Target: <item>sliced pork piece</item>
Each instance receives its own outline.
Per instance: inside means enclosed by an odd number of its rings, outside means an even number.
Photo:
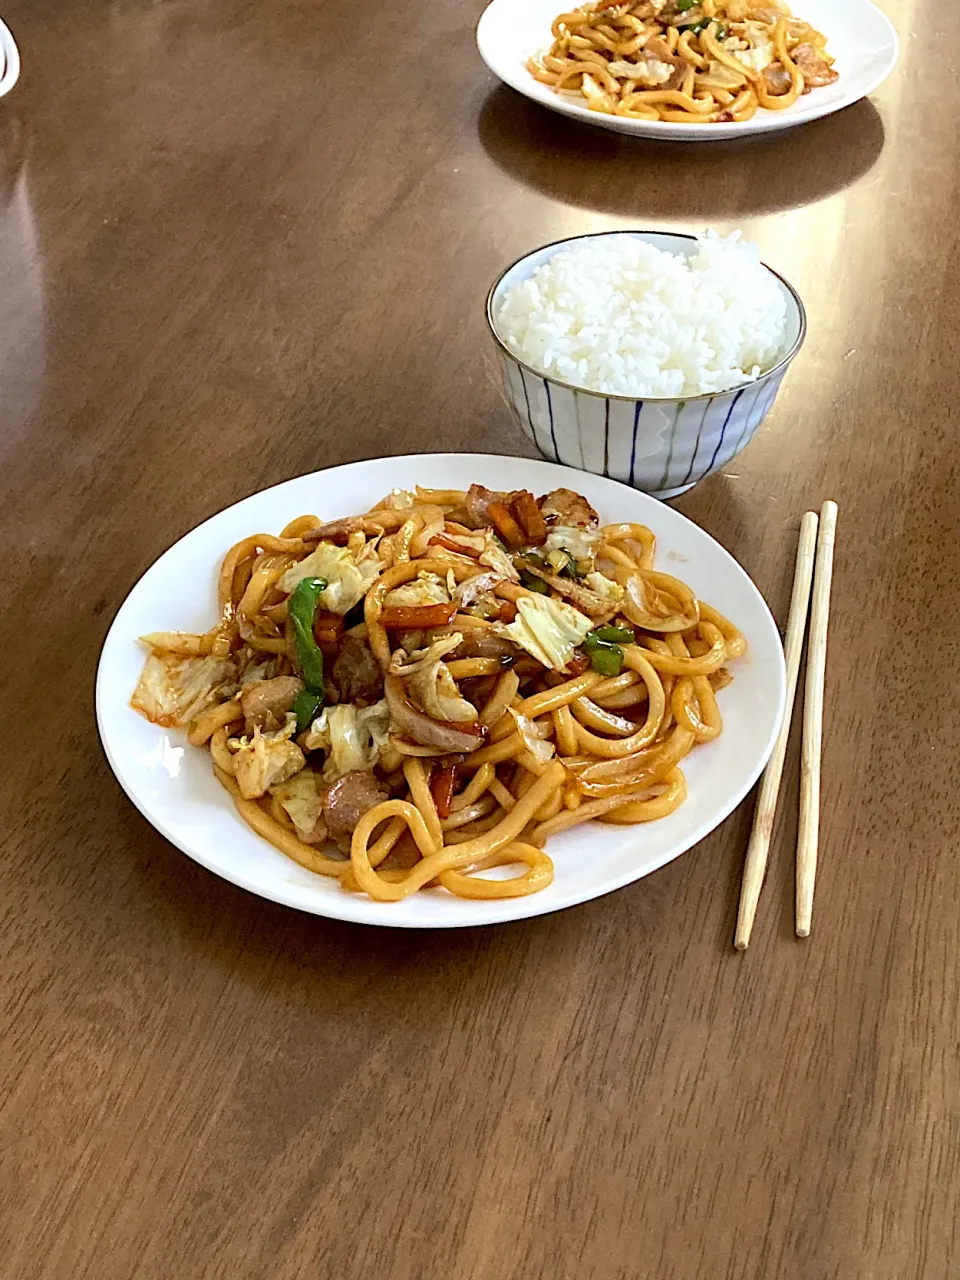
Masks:
[[[773,96],[783,96],[790,91],[792,84],[791,76],[785,67],[781,63],[777,62],[767,66],[764,70],[763,75],[768,93]]]
[[[805,43],[797,46],[792,52],[792,57],[803,75],[805,83],[805,92],[809,89],[826,86],[836,81],[839,77],[838,73],[821,57],[812,44]]]
[[[557,525],[572,526],[582,528],[594,528],[600,523],[598,514],[584,497],[567,488],[559,488],[542,497],[539,502],[540,509],[548,526]]]
[[[465,501],[465,507],[472,528],[477,529],[491,526],[491,520],[488,513],[488,509],[491,503],[498,503],[507,504],[510,500],[510,494],[491,490],[477,484],[473,484],[468,491]]]
[[[246,734],[252,737],[256,729],[266,732],[275,732],[284,725],[286,714],[292,710],[297,697],[303,688],[302,680],[293,676],[282,676],[271,679],[254,681],[247,684],[241,695],[241,704],[246,724]]]
[[[363,816],[371,809],[388,798],[388,793],[373,773],[362,771],[353,771],[344,775],[330,787],[323,801],[323,818],[328,834],[340,844],[349,844],[349,837]]]
[[[687,63],[679,62],[668,79],[659,87],[664,90],[682,91],[684,81],[686,73]]]
[[[381,669],[366,641],[355,636],[345,635],[339,653],[332,667],[332,681],[338,691],[340,702],[368,705],[378,702],[383,696],[383,681]]]

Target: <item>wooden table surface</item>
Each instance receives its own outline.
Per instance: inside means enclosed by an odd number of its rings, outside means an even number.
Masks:
[[[955,406],[960,296],[956,233],[960,80],[930,70],[960,38],[957,6],[885,2],[905,38],[900,68],[870,103],[763,143],[670,148],[621,138],[544,112],[494,83],[473,49],[481,0],[416,0],[366,11],[344,0],[3,0],[24,57],[22,82],[0,105],[0,515],[4,570],[5,738],[0,776],[0,1273],[21,1280],[370,1277],[406,1280],[945,1280],[960,1273],[957,695],[960,469]],[[123,796],[101,753],[93,713],[94,666],[110,620],[136,579],[171,542],[226,504],[297,473],[380,454],[440,450],[529,451],[503,404],[481,306],[498,268],[533,245],[595,228],[742,226],[807,300],[810,336],[762,433],[740,458],[677,504],[739,557],[784,622],[800,512],[832,495],[841,505],[825,738],[822,857],[812,938],[796,941],[791,920],[797,753],[791,748],[768,882],[750,951],[731,950],[749,804],[688,855],[622,892],[555,916],[474,932],[377,932],[296,914],[219,881],[164,842]]]

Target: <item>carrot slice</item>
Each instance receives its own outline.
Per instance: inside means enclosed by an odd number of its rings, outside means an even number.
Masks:
[[[422,606],[400,607],[389,607],[382,610],[379,620],[383,628],[416,630],[427,629],[443,626],[450,622],[456,614],[458,606],[456,601]]]
[[[527,491],[521,491],[514,495],[513,507],[529,545],[541,545],[545,542],[548,532],[547,525],[532,494]]]
[[[449,816],[454,793],[455,779],[455,769],[453,765],[435,769],[430,780],[430,790],[440,818],[445,819]]]
[[[314,637],[319,645],[327,645],[336,644],[344,632],[344,620],[342,616],[331,611],[316,609],[313,624]]]
[[[497,532],[508,547],[518,548],[524,545],[525,539],[524,533],[513,516],[505,505],[500,502],[490,502],[487,508],[487,513]]]

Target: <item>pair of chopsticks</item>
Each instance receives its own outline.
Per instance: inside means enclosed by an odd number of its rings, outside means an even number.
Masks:
[[[743,952],[749,943],[766,868],[792,718],[812,586],[813,590],[803,716],[799,822],[796,862],[796,935],[803,938],[810,935],[818,851],[823,708],[826,647],[838,504],[826,500],[819,515],[809,510],[801,520],[794,581],[785,641],[787,692],[782,726],[763,777],[745,862],[734,947]]]

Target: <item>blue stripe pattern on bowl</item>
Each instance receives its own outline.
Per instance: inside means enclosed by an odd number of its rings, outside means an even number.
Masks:
[[[724,466],[750,442],[773,403],[786,370],[775,371],[734,390],[686,402],[665,400],[633,401],[573,390],[530,372],[503,350],[499,351],[508,397],[520,426],[547,459],[624,482],[660,498],[676,496]]]

